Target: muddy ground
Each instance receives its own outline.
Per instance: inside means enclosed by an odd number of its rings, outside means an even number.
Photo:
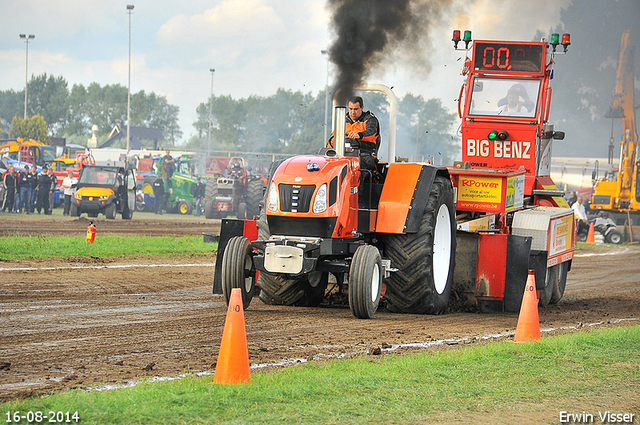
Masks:
[[[75,258],[40,260],[0,261],[2,280],[0,287],[0,401],[65,389],[99,387],[157,376],[172,377],[187,372],[213,373],[227,311],[221,295],[213,295],[211,288],[215,257],[213,253],[183,258]],[[326,307],[312,308],[267,306],[255,297],[245,315],[250,360],[253,370],[261,370],[276,365],[362,355],[370,356],[449,348],[512,337],[517,323],[517,315],[453,312],[440,316],[404,315],[379,311],[373,320],[359,320],[352,317],[348,307]],[[545,335],[603,326],[621,326],[640,323],[640,245],[607,246],[590,246],[576,254],[564,298],[558,304],[540,310],[540,325]],[[198,234],[219,229],[219,221],[190,218],[186,220],[150,214],[130,221],[97,219],[98,234]],[[4,217],[0,217],[0,235],[12,234],[18,229],[25,234],[44,233],[83,234],[88,223],[86,219],[55,217]],[[639,407],[637,392],[633,401]]]

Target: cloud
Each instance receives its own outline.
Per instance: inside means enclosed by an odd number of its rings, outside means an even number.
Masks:
[[[227,0],[211,9],[207,10],[200,14],[190,15],[181,14],[173,17],[160,27],[157,35],[159,43],[166,46],[205,45],[211,42],[237,42],[243,44],[250,40],[260,44],[265,41],[258,36],[262,34],[276,35],[283,32],[283,23],[272,7],[267,5],[264,0]]]

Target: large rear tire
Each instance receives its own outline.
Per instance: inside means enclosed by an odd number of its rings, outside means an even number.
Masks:
[[[249,239],[241,236],[237,236],[230,239],[226,246],[222,262],[222,288],[225,301],[228,305],[231,294],[232,288],[240,288],[242,293],[243,308],[247,309],[252,299],[255,288],[255,276],[256,274],[251,255],[252,249]]]
[[[362,319],[371,319],[377,310],[379,304],[382,284],[382,264],[380,254],[377,248],[371,245],[361,245],[354,253],[350,268],[349,279],[349,304],[352,314],[356,317]]]
[[[393,312],[410,313],[443,314],[448,307],[452,285],[456,246],[455,230],[455,212],[453,200],[453,189],[450,179],[436,175],[427,201],[420,226],[416,233],[400,235],[388,235],[385,239],[387,245],[385,254],[391,261],[392,266],[399,269],[388,278],[385,298],[388,310]]]
[[[260,213],[260,203],[263,199],[265,190],[265,186],[264,182],[260,179],[253,179],[248,182],[246,188],[246,192],[245,196],[246,202],[246,208],[247,218],[252,219],[254,216],[258,217]]]
[[[210,179],[206,184],[205,189],[205,193],[204,210],[206,219],[211,219],[215,218],[216,213],[213,208],[213,201],[217,198],[218,194],[218,185],[216,179]]]
[[[247,215],[247,204],[243,202],[241,202],[238,206],[236,217],[239,219],[244,219],[242,220],[249,218]]]

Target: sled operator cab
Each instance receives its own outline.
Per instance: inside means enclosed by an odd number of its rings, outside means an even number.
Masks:
[[[570,44],[570,34],[563,34],[561,44],[559,34],[552,34],[551,43],[542,42],[491,41],[474,40],[470,49],[471,35],[467,30],[465,36],[466,50],[472,52],[471,58],[467,57],[462,73],[467,76],[466,83],[462,86],[458,102],[458,112],[462,122],[462,163],[476,169],[499,170],[525,170],[525,201],[527,205],[541,205],[561,207],[568,207],[562,193],[550,179],[552,147],[552,140],[564,140],[564,133],[556,130],[548,123],[552,91],[550,81],[553,77],[554,56],[558,54],[564,54]],[[460,40],[460,31],[454,31],[453,41]],[[556,51],[560,43],[563,47],[563,52]]]

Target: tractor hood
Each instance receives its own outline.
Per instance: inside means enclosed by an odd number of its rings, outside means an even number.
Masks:
[[[308,155],[289,158],[280,165],[269,183],[266,206],[266,212],[272,234],[288,234],[292,231],[298,236],[307,236],[330,237],[337,222],[342,233],[347,228],[350,233],[354,226],[347,217],[350,207],[357,209],[357,193],[359,161],[358,157],[332,157],[316,155]]]

